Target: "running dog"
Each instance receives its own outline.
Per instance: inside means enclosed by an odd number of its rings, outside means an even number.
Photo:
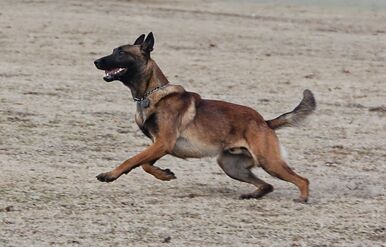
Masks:
[[[135,121],[144,134],[152,140],[152,144],[143,151],[127,160],[109,172],[98,174],[97,179],[103,182],[111,182],[139,166],[146,172],[161,180],[168,181],[176,178],[173,172],[168,169],[162,169],[154,165],[157,160],[168,154],[181,158],[199,158],[209,156],[217,156],[217,162],[226,174],[232,178],[256,186],[256,190],[251,193],[241,195],[241,199],[259,198],[273,191],[273,186],[260,179],[249,170],[256,166],[260,166],[271,175],[294,184],[300,191],[300,196],[296,201],[304,203],[309,199],[309,180],[295,173],[287,164],[282,156],[278,139],[275,133],[276,129],[283,127],[296,125],[315,110],[316,106],[315,98],[310,90],[304,90],[301,103],[292,111],[284,114],[274,119],[266,121],[260,114],[250,107],[234,104],[222,101],[202,99],[197,93],[185,91],[182,86],[169,84],[167,79],[150,55],[155,42],[153,34],[149,33],[145,38],[144,34],[138,37],[132,45],[125,45],[115,48],[112,54],[93,61],[97,68],[105,71],[104,80],[108,82],[116,80],[120,81],[129,88],[137,106]]]

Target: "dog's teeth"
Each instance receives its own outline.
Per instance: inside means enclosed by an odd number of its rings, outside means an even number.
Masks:
[[[109,71],[105,71],[105,76],[110,76],[115,75],[125,70],[125,68],[116,68],[118,69],[114,69]]]

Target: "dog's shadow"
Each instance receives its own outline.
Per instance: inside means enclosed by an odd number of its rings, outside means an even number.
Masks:
[[[180,198],[194,198],[198,197],[223,198],[238,198],[242,192],[242,191],[237,189],[227,188],[209,184],[193,184],[195,185],[181,187],[177,188],[173,188],[174,194],[175,197]]]

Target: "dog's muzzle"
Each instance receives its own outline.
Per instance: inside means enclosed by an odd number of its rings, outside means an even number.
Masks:
[[[108,69],[104,69],[103,62],[101,59],[98,59],[94,61],[95,66],[99,69],[101,70],[105,70],[105,75],[103,78],[105,81],[110,82],[117,79],[126,72],[127,69],[125,68],[118,68]]]

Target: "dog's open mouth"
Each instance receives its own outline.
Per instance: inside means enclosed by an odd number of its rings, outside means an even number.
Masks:
[[[105,71],[105,76],[102,78],[106,81],[109,82],[114,80],[118,78],[118,77],[126,72],[126,69],[124,68],[114,68],[116,69],[106,70]]]

